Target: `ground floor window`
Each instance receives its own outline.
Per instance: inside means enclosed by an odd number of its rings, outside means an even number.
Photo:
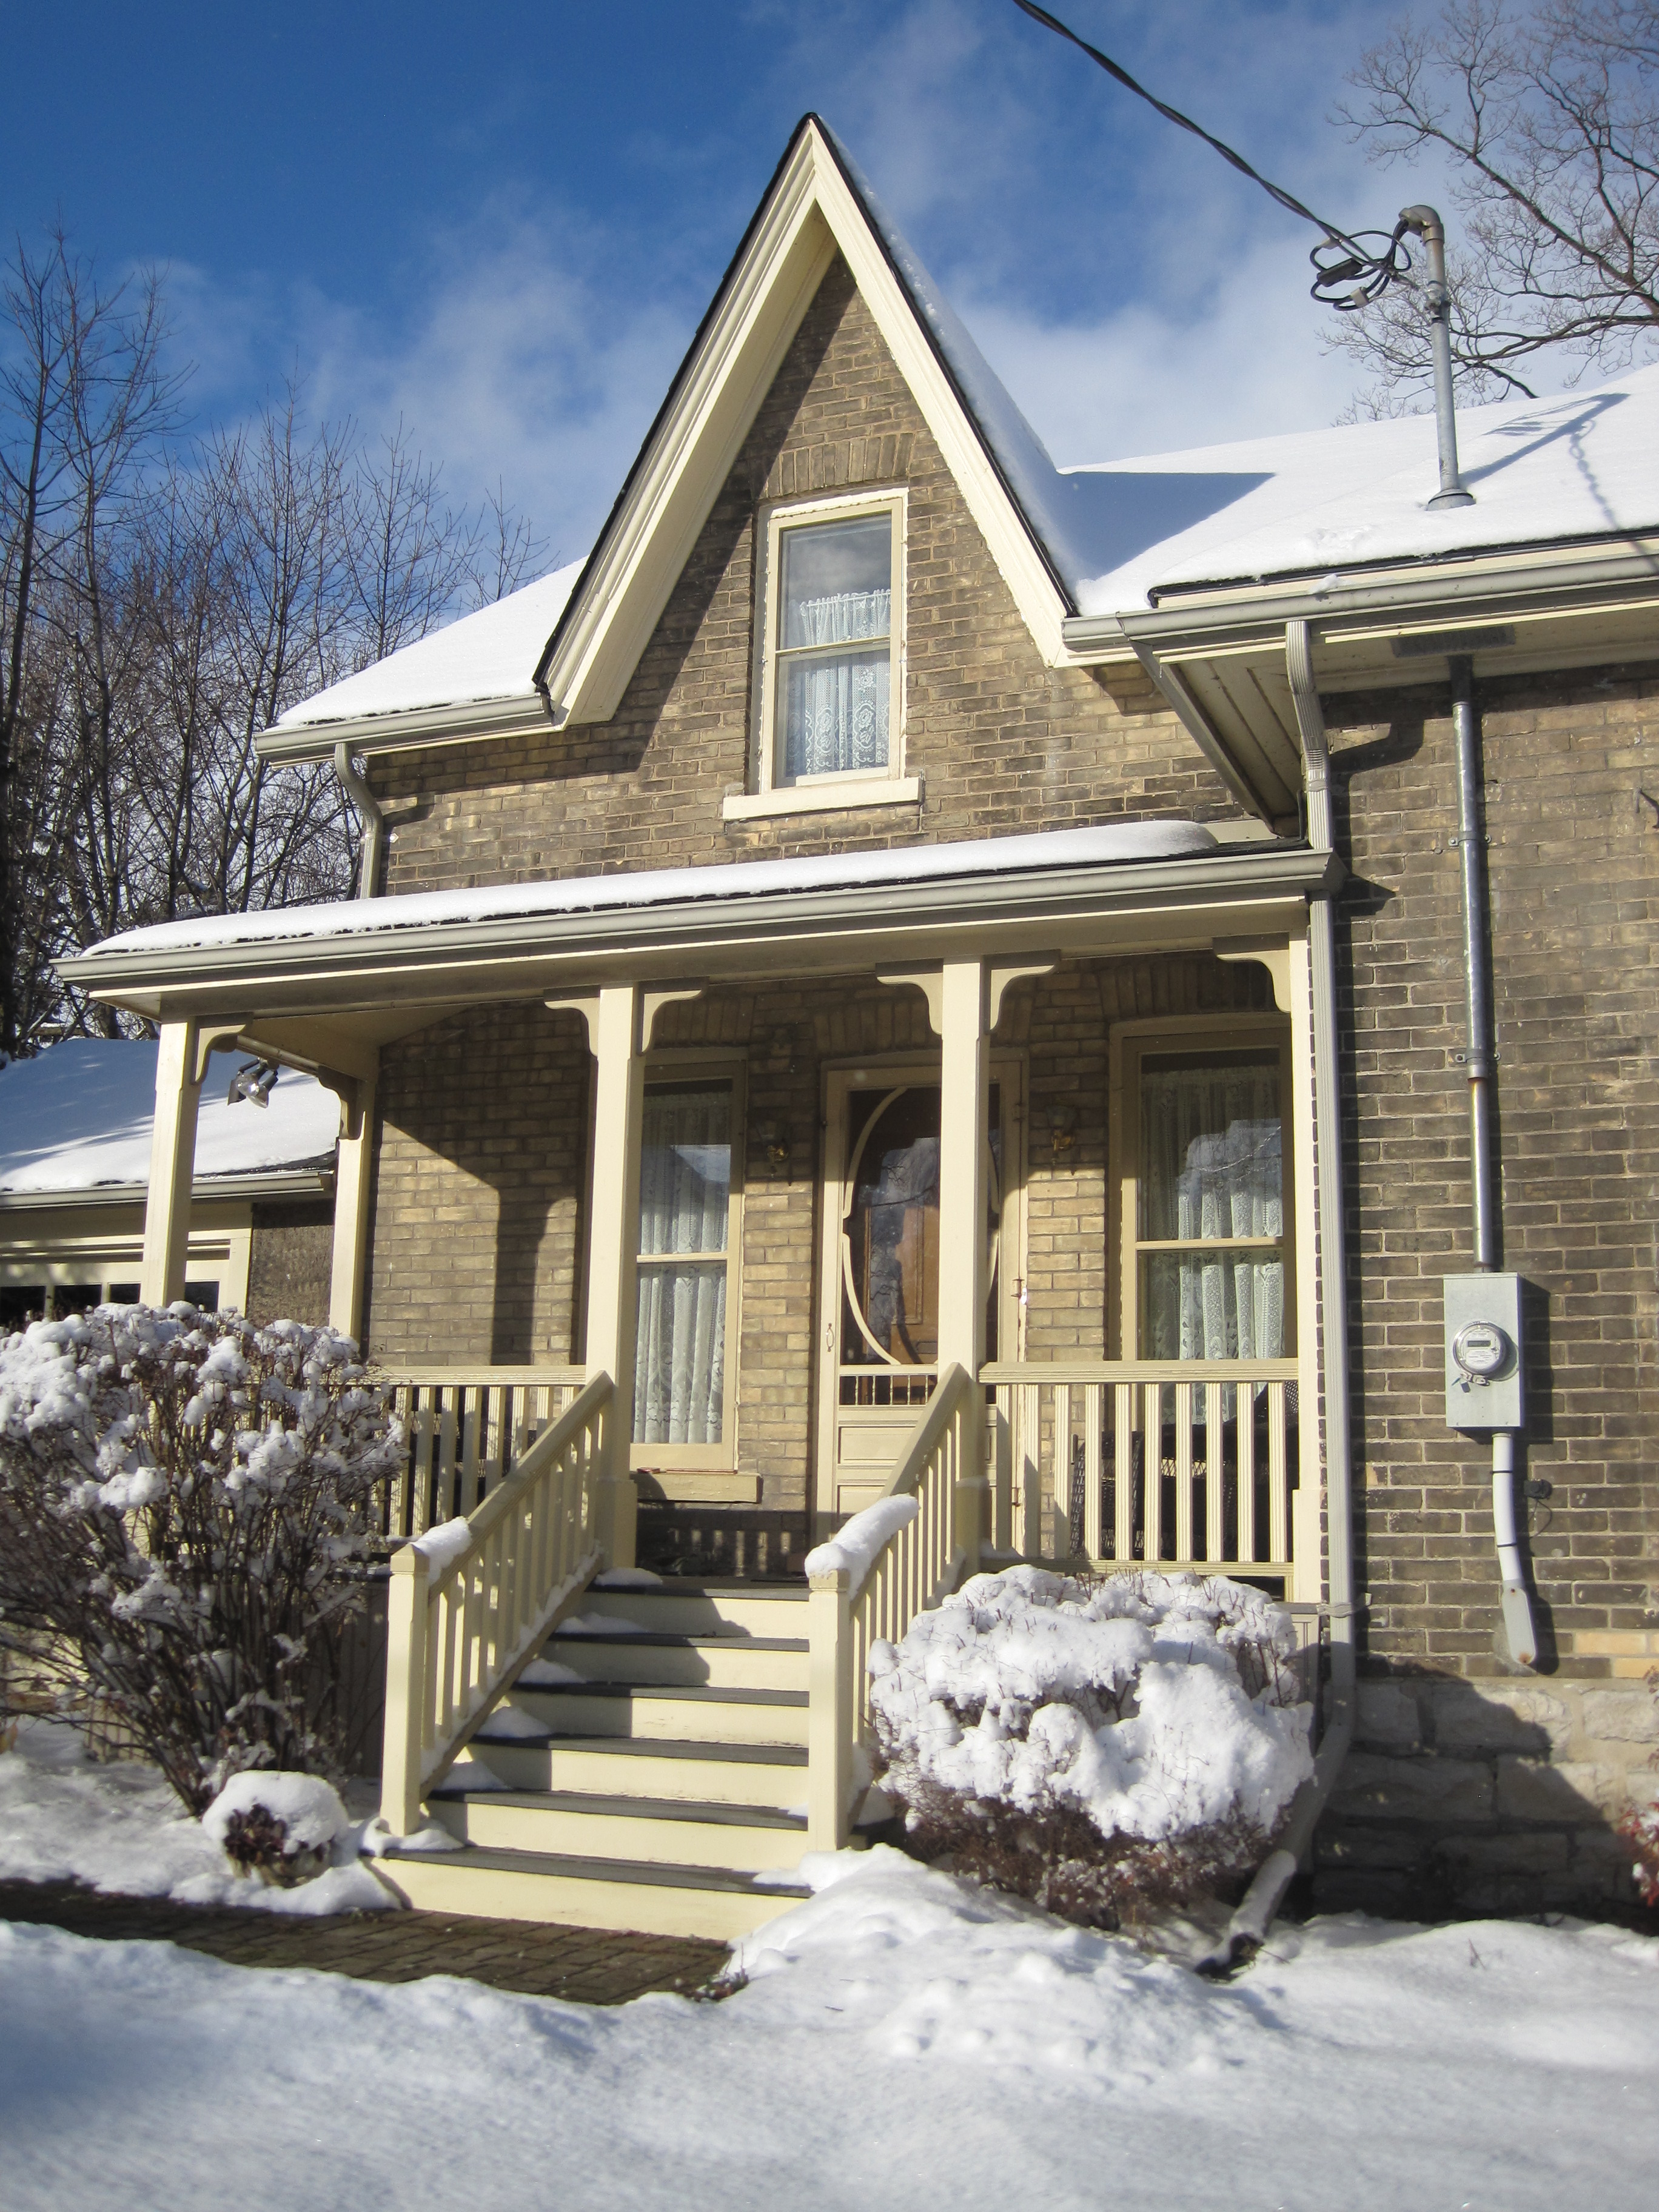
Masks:
[[[634,1437],[635,1445],[712,1448],[725,1445],[728,1436],[729,1257],[732,1243],[737,1098],[732,1078],[649,1082],[644,1098],[637,1260],[638,1297]]]

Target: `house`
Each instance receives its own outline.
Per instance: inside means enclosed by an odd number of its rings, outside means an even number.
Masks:
[[[809,116],[794,135],[589,556],[296,708],[259,741],[266,760],[364,763],[365,897],[129,933],[64,963],[76,986],[161,1029],[143,1287],[171,1296],[187,1271],[179,1207],[210,1054],[232,1049],[319,1073],[343,1097],[331,1312],[404,1386],[417,1435],[393,1568],[385,1808],[398,1882],[442,1906],[723,1934],[778,1908],[804,1841],[838,1844],[857,1814],[864,1654],[977,1563],[1018,1558],[1229,1571],[1285,1597],[1327,1678],[1319,1780],[1297,1813],[1323,1902],[1543,1906],[1618,1896],[1628,1856],[1611,1824],[1650,1778],[1659,1524],[1654,930],[1659,772],[1647,762],[1659,635],[1659,370],[1462,417],[1469,504],[1437,507],[1433,426],[1411,419],[1058,471],[829,130]],[[641,1582],[639,1562],[738,1568],[727,1580]],[[466,1848],[422,1856],[425,1806]]]
[[[35,1058],[0,1068],[0,1329],[138,1296],[158,1051],[155,1040],[65,1039]],[[181,1293],[208,1310],[234,1307],[259,1322],[282,1317],[325,1321],[328,1304],[337,1101],[309,1075],[274,1068],[261,1089],[265,1111],[246,1097],[206,1097],[199,1110]]]

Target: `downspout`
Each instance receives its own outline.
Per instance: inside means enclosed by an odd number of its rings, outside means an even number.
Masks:
[[[1352,1468],[1346,1249],[1341,1161],[1336,965],[1333,894],[1310,902],[1310,955],[1319,1241],[1319,1295],[1323,1355],[1324,1444],[1331,1669],[1329,1705],[1312,1776],[1297,1791],[1280,1842],[1259,1869],[1219,1944],[1199,1962],[1198,1972],[1210,1978],[1223,1978],[1246,1965],[1260,1948],[1314,1835],[1352,1743],[1355,1717],[1356,1634],[1352,1530]],[[1334,851],[1327,733],[1312,665],[1309,624],[1296,620],[1286,625],[1286,665],[1304,752],[1309,844],[1316,852]]]
[[[370,898],[379,895],[384,816],[368,783],[352,763],[349,744],[343,742],[334,747],[333,763],[337,778],[350,799],[360,817],[361,836],[358,897]]]
[[[1473,691],[1472,660],[1467,656],[1453,656],[1449,662],[1453,705],[1468,1031],[1466,1061],[1469,1085],[1473,1237],[1475,1270],[1495,1272],[1500,1261],[1498,1194],[1492,1123],[1492,1093],[1495,1071],[1492,1010],[1488,986],[1490,937],[1480,801],[1480,730]],[[1538,1655],[1536,1627],[1522,1559],[1516,1502],[1516,1440],[1512,1431],[1494,1431],[1492,1440],[1492,1508],[1505,1637],[1516,1664],[1530,1668]]]

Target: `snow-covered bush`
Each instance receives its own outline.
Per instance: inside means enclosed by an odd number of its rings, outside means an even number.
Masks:
[[[908,1847],[1091,1924],[1110,1927],[1153,1904],[1183,1902],[1224,1887],[1257,1864],[1310,1769],[1309,1720],[1291,1622],[1259,1592],[1229,1581],[1142,1572],[1079,1580],[1025,1566],[974,1578],[939,1607],[919,1615],[900,1644],[878,1643],[871,1649],[872,1705],[886,1794],[904,1809]]]
[[[191,1813],[200,1813],[235,1772],[258,1766],[337,1773],[346,1727],[337,1698],[341,1638],[350,1618],[367,1601],[362,1559],[378,1528],[375,1491],[399,1464],[402,1433],[345,1336],[285,1321],[258,1329],[238,1316],[207,1314],[181,1304],[164,1310],[124,1305],[35,1326],[0,1343],[0,1711],[54,1705],[70,1718],[117,1724],[159,1765]]]
[[[234,1775],[202,1815],[202,1826],[245,1873],[255,1869],[285,1887],[313,1878],[329,1865],[336,1841],[347,1835],[352,1823],[339,1795],[327,1780],[314,1775],[251,1770]]]

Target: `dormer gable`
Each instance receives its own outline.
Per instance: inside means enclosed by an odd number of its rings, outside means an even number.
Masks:
[[[611,717],[807,311],[838,254],[845,263],[957,485],[1043,660],[1055,665],[1069,660],[1060,626],[1076,610],[1069,573],[1087,557],[1067,544],[1069,478],[1061,476],[827,126],[810,114],[798,129],[680,368],[534,672],[554,724],[601,722]]]

